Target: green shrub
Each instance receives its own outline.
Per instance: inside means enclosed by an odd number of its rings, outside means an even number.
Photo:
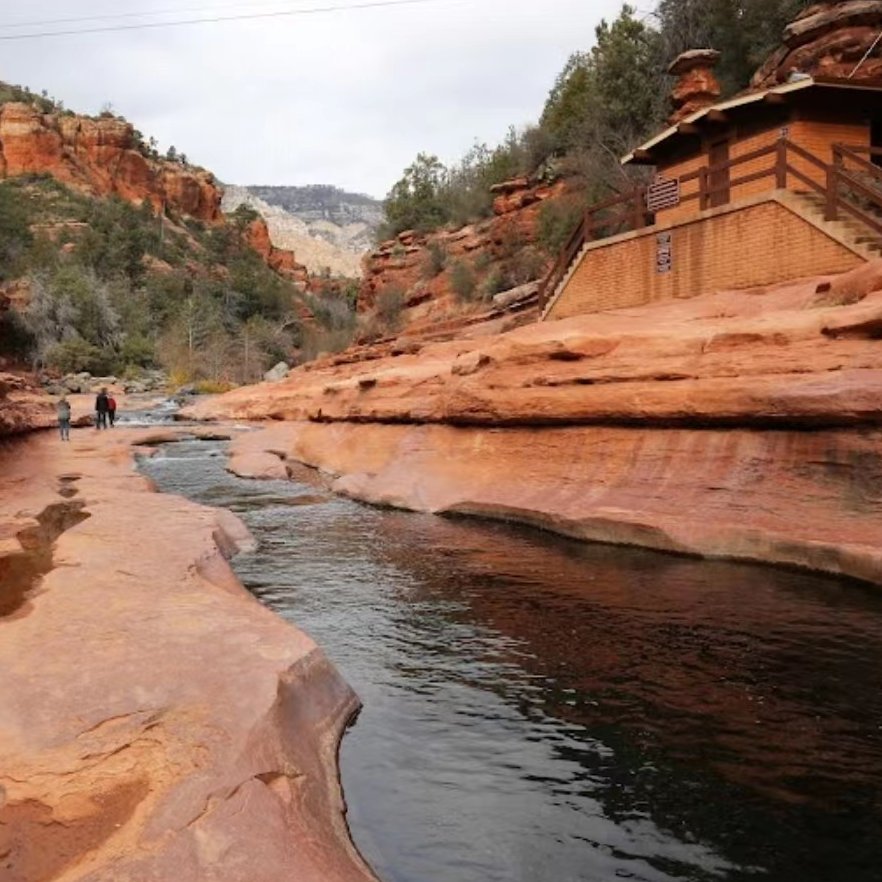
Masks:
[[[47,357],[48,364],[63,374],[76,373],[86,371],[95,375],[105,374],[113,370],[114,355],[112,351],[100,348],[80,338],[75,338],[57,344],[49,350]]]
[[[508,283],[507,277],[501,267],[495,267],[483,280],[480,287],[480,294],[483,299],[490,299],[496,294],[509,289],[511,287]]]
[[[539,215],[537,236],[539,244],[548,255],[556,257],[573,233],[582,218],[582,212],[578,205],[572,201],[552,199],[545,202],[540,209]]]
[[[376,312],[378,318],[388,329],[393,330],[397,328],[400,322],[405,300],[404,292],[399,286],[389,286],[381,291],[377,297]]]
[[[473,299],[477,288],[477,278],[471,266],[463,261],[457,261],[452,266],[450,272],[450,278],[451,286],[458,299],[464,303]]]
[[[507,288],[517,287],[538,279],[543,275],[546,265],[546,260],[535,246],[528,246],[513,255],[505,264],[504,271]]]
[[[444,270],[447,265],[448,259],[448,254],[444,246],[437,242],[433,241],[428,245],[427,254],[422,266],[422,277],[428,279],[436,277]]]

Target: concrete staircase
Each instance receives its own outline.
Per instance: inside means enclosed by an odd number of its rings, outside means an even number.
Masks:
[[[837,220],[829,221],[825,219],[825,198],[822,194],[814,192],[799,193],[785,192],[783,201],[814,225],[859,255],[869,260],[882,256],[882,235],[853,215],[840,208]],[[860,204],[860,210],[882,223],[882,213],[877,207]]]

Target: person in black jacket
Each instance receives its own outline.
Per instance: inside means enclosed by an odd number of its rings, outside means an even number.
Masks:
[[[107,423],[109,407],[109,400],[106,388],[102,388],[96,398],[95,406],[96,416],[96,425],[97,429],[108,428],[108,423]]]

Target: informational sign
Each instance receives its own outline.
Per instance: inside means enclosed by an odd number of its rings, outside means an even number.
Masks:
[[[657,233],[656,271],[660,274],[672,271],[672,235],[669,230],[668,232]]]
[[[680,203],[680,184],[679,179],[669,179],[658,176],[647,188],[646,197],[647,210],[652,213],[668,208],[674,207]]]

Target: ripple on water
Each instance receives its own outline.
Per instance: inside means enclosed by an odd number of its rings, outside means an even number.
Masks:
[[[302,507],[288,501],[317,491],[308,482],[246,482],[224,472],[217,443],[184,442],[141,464],[161,488],[238,511],[259,541],[259,550],[234,561],[240,577],[260,599],[316,638],[363,698],[365,709],[343,743],[341,762],[353,836],[388,882],[564,882],[568,880],[770,880],[791,882],[878,881],[882,854],[882,595],[862,586],[782,570],[691,560],[641,551],[578,544],[507,526],[375,510],[338,498]]]

